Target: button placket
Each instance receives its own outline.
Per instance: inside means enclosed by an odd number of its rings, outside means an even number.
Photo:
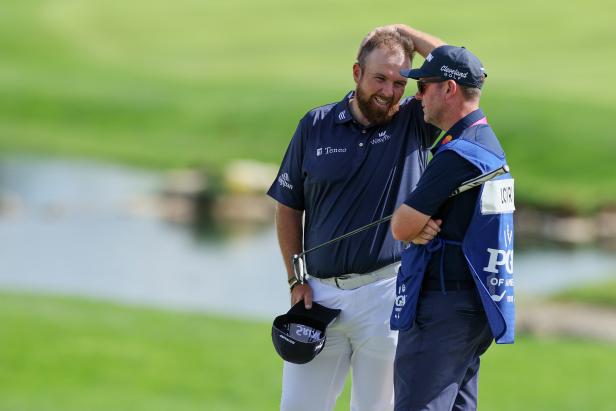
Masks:
[[[366,146],[367,140],[367,136],[365,135],[369,132],[368,131],[367,129],[362,129],[361,132],[362,135],[361,138],[366,141],[360,141],[358,144],[359,147],[362,148]]]

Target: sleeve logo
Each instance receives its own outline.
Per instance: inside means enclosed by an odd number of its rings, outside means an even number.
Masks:
[[[290,179],[288,173],[282,173],[278,178],[278,183],[284,188],[286,188],[290,190],[293,190],[293,186],[290,182]]]

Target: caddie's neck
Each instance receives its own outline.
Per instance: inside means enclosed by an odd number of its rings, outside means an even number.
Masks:
[[[450,129],[459,121],[471,113],[479,108],[479,100],[468,101],[468,100],[459,99],[455,104],[450,105],[442,114],[439,120],[439,124],[435,124],[439,129],[446,131]]]

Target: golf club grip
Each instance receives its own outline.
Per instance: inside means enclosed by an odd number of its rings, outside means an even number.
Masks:
[[[450,198],[463,192],[480,185],[496,177],[509,172],[509,168],[506,164],[501,167],[466,181],[456,188],[450,196]],[[323,247],[347,238],[372,227],[390,220],[393,216],[393,214],[351,231],[312,248],[294,256],[294,258],[300,258],[307,254]]]
[[[472,179],[468,180],[454,190],[450,197],[452,197],[484,183],[496,177],[509,172],[509,168],[508,165],[504,165],[499,168],[483,174],[479,176]]]

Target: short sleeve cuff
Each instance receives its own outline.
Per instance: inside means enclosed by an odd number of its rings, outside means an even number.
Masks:
[[[268,190],[267,195],[275,200],[280,203],[288,207],[295,209],[299,211],[304,211],[304,205],[302,202],[284,195],[275,187],[276,183]]]

